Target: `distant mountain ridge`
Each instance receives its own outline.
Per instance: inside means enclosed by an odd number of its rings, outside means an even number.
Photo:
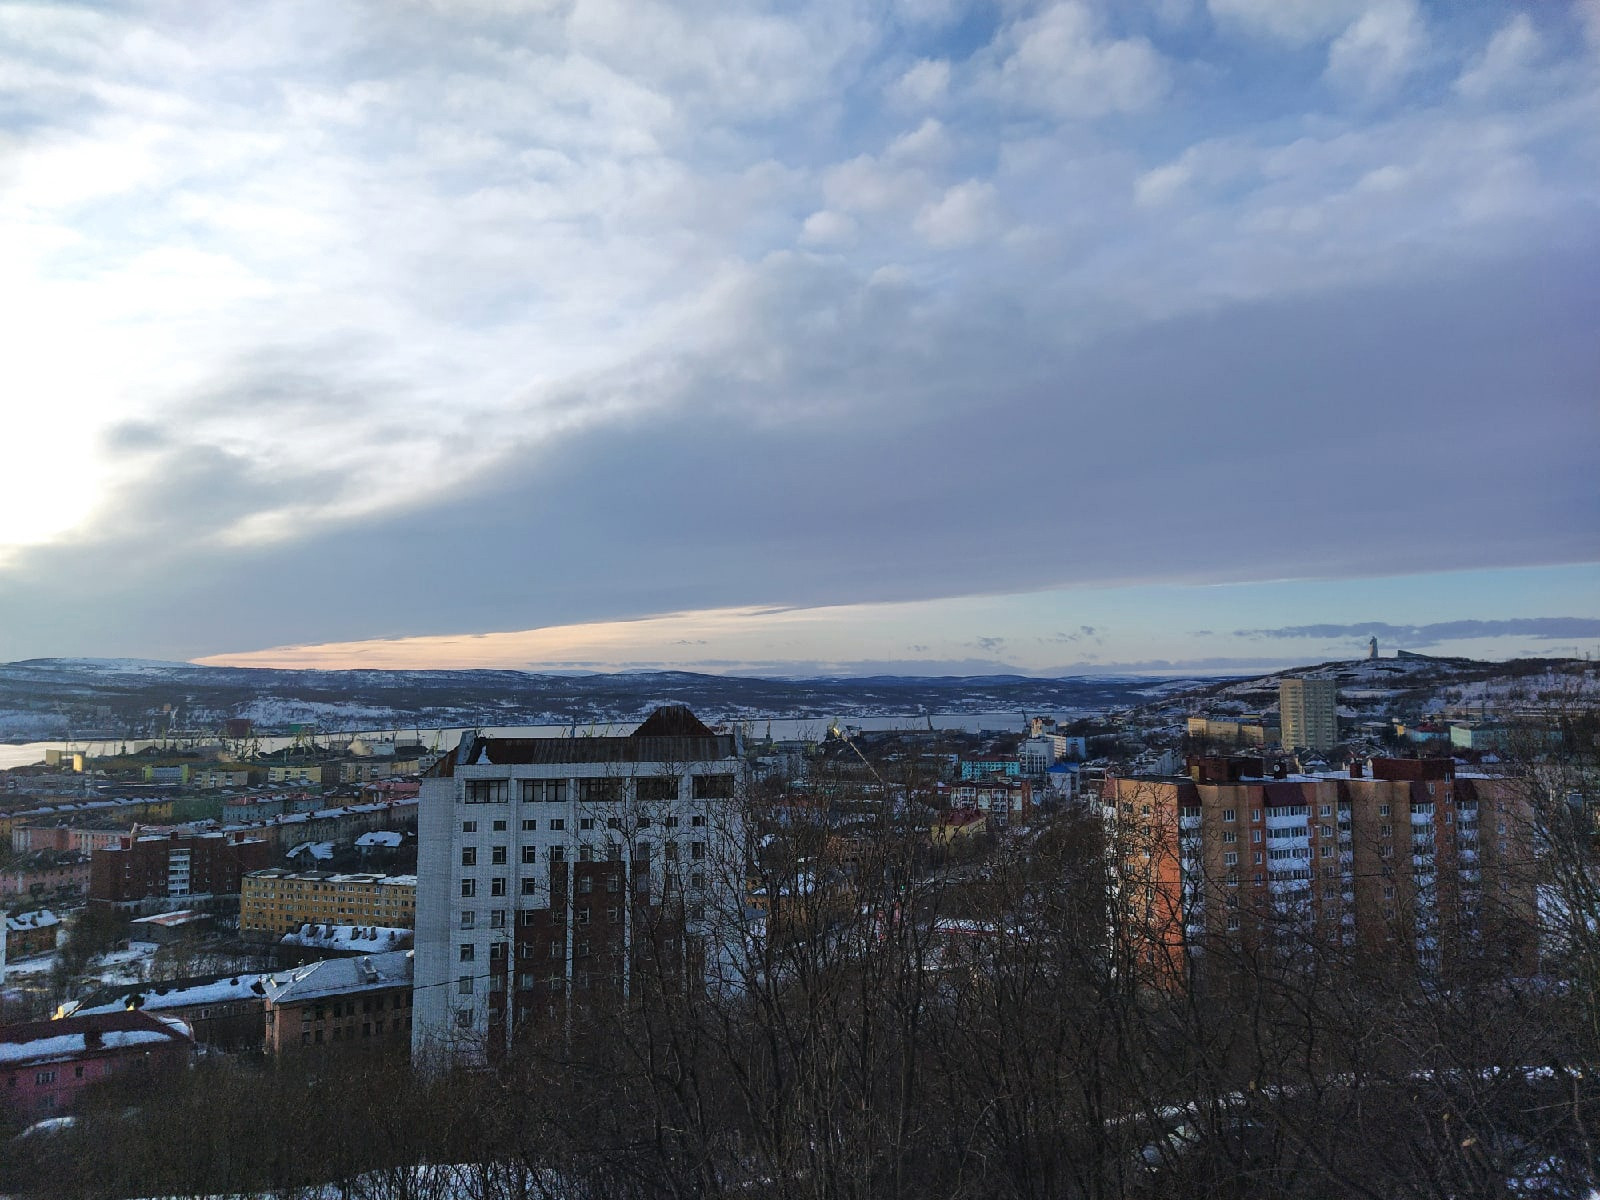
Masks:
[[[1109,677],[1040,678],[1020,675],[773,678],[703,674],[685,671],[637,671],[584,675],[498,670],[316,670],[215,667],[131,659],[34,659],[0,665],[0,738],[151,737],[159,728],[216,729],[229,717],[247,717],[265,734],[305,724],[329,731],[383,728],[617,722],[642,719],[657,704],[687,704],[709,720],[889,716],[992,711],[1068,716],[1120,709],[1175,688],[1200,684],[1200,679]]]

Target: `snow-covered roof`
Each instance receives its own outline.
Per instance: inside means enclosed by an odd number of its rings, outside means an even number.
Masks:
[[[285,935],[281,940],[283,945],[366,952],[381,952],[401,949],[409,945],[414,935],[411,929],[395,927],[318,924],[302,924],[298,930]]]
[[[47,908],[5,917],[6,930],[19,932],[24,930],[60,926],[60,918]]]
[[[137,1047],[193,1041],[188,1026],[177,1018],[161,1018],[137,1012],[121,1012],[26,1023],[0,1029],[0,1067],[71,1060],[80,1056]]]
[[[268,1000],[274,1004],[297,1003],[325,996],[338,995],[410,985],[413,977],[413,951],[405,950],[356,957],[321,960],[287,971],[270,973],[262,979]]]
[[[356,840],[357,847],[399,847],[403,840],[403,834],[397,831],[373,831],[359,836]]]
[[[312,858],[318,860],[329,859],[333,858],[334,843],[326,841],[321,842],[311,841],[298,844],[289,851],[287,856],[292,858],[304,852],[309,854]]]
[[[61,1016],[88,1016],[130,1010],[156,1011],[260,999],[264,994],[261,974],[249,973],[194,982],[178,981],[174,984],[151,984],[122,989],[114,998],[89,1006],[63,1006]]]

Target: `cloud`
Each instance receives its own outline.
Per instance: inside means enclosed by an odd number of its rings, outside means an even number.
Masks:
[[[897,79],[891,89],[891,98],[898,104],[914,109],[932,106],[943,98],[948,90],[951,78],[951,68],[949,60],[924,58],[917,61]]]
[[[1156,104],[1169,89],[1169,71],[1162,56],[1145,37],[1111,38],[1102,36],[1093,9],[1086,3],[1064,0],[1002,28],[992,48],[998,58],[982,85],[1010,101],[1067,118],[1084,119],[1145,110]]]
[[[1448,85],[1518,56],[1515,17],[1470,64],[1487,31],[1438,7],[1419,32],[1395,6],[1212,0],[1219,30],[1101,4],[1009,4],[976,16],[951,6],[572,4],[173,7],[135,2],[108,8],[38,5],[8,10],[0,217],[7,431],[14,445],[73,450],[15,455],[0,481],[0,653],[163,653],[621,618],[709,606],[824,604],[1151,579],[1191,582],[1592,559],[1595,510],[1582,450],[1597,438],[1593,355],[1595,86],[1590,64],[1539,15],[1535,82]],[[1251,538],[1204,544],[1174,521],[1201,496],[1258,497]],[[1448,496],[1454,517],[1423,537],[1393,513],[1412,494]],[[1312,466],[1332,473],[1338,503],[1303,485]],[[1335,58],[1360,104],[1330,94]],[[1304,49],[1295,55],[1240,43],[1234,32]]]
[[[1335,39],[1329,49],[1326,78],[1337,87],[1368,97],[1382,96],[1392,91],[1416,67],[1418,58],[1426,51],[1427,37],[1421,13],[1414,0],[1385,0],[1366,11]]]
[[[995,229],[999,222],[996,191],[992,184],[977,180],[968,180],[950,188],[937,200],[924,207],[914,221],[915,230],[937,247],[953,247],[967,244],[984,236]]]
[[[1491,37],[1483,53],[1467,66],[1454,83],[1454,89],[1462,95],[1474,99],[1481,99],[1505,88],[1514,86],[1524,79],[1539,57],[1543,48],[1542,38],[1527,13],[1517,13]]]
[[[1460,620],[1407,626],[1376,622],[1341,624],[1318,624],[1270,629],[1237,630],[1234,636],[1279,639],[1365,639],[1376,637],[1381,644],[1409,648],[1427,647],[1450,641],[1520,636],[1538,639],[1587,638],[1600,637],[1600,619],[1572,617],[1546,617],[1491,620]]]
[[[1208,11],[1220,26],[1298,46],[1328,37],[1359,17],[1365,5],[1364,0],[1208,0]]]

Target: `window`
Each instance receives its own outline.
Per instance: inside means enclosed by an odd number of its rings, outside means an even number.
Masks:
[[[462,833],[477,833],[477,822],[474,820],[462,821]]]
[[[44,1070],[36,1072],[35,1079],[36,1086],[48,1085],[55,1082],[57,1073],[53,1070]]]
[[[590,943],[585,940],[577,942],[575,946],[574,957],[579,958],[584,958],[589,956],[590,952]]]
[[[1228,866],[1236,866],[1238,863],[1238,853],[1233,851],[1229,851],[1224,854],[1224,864]]]
[[[1252,822],[1260,822],[1262,818],[1262,810],[1258,808],[1252,808],[1250,818]]]
[[[489,958],[491,962],[503,962],[506,957],[507,946],[505,942],[497,942],[490,945],[489,950]]]
[[[619,842],[607,842],[607,861],[620,861],[622,848]]]
[[[696,860],[703,860],[705,857],[706,847],[706,843],[702,841],[691,842],[691,857]]]
[[[536,914],[531,910],[525,910],[520,913],[520,924],[525,927],[530,927],[534,925]],[[526,886],[529,881],[524,881]]]
[[[465,994],[470,995],[473,991],[473,981],[471,975],[462,975],[458,977],[457,987],[458,994]]]
[[[1236,843],[1238,839],[1237,832],[1229,830],[1223,832],[1222,839],[1223,843],[1228,844]]]
[[[463,910],[461,914],[461,919],[460,923],[462,928],[467,929],[475,927],[475,919],[476,915],[474,910]]]
[[[703,873],[697,873],[690,875],[690,885],[695,888],[703,888],[705,885],[705,877]]]
[[[691,825],[697,827],[704,827],[706,824],[706,817],[702,814],[692,816]]]
[[[524,780],[522,784],[522,800],[526,802],[547,803],[566,803],[566,780]]]
[[[1331,825],[1325,825],[1327,824],[1321,826],[1321,836],[1324,838],[1331,838],[1333,835],[1333,829]]]
[[[614,830],[621,830],[622,826],[621,818],[613,816],[607,819],[607,828]]]
[[[472,1024],[472,1014],[470,1009],[464,1009],[456,1011],[456,1023],[459,1028],[470,1028]],[[466,989],[470,993],[470,986]],[[467,981],[470,985],[470,980]]]
[[[1251,832],[1251,841],[1254,843],[1260,843],[1263,838],[1262,830],[1258,829],[1253,829]]]
[[[589,924],[591,910],[587,907],[577,909],[576,920],[578,924]]]
[[[488,779],[486,780],[467,780],[465,786],[465,802],[471,804],[508,803],[508,779]]]
[[[521,894],[526,896],[531,895],[535,895],[537,891],[537,881],[531,877],[525,877],[520,880],[521,888],[520,886]]]
[[[524,845],[521,849],[521,862],[525,865],[530,865],[537,862],[538,847],[535,845]]]
[[[1240,917],[1236,914],[1229,914],[1227,921],[1227,928],[1231,931],[1236,931],[1240,929]]]
[[[507,890],[506,886],[507,882],[505,877],[492,877],[490,895],[497,897],[502,897],[507,894]]]
[[[524,832],[536,832],[538,823],[536,819],[523,819],[521,823],[521,830]]]
[[[1253,874],[1253,884],[1258,887],[1262,885],[1263,881],[1263,875],[1259,871]]]
[[[506,921],[506,911],[502,909],[491,910],[490,917],[490,929],[501,929],[505,927]]]
[[[1324,804],[1319,806],[1319,816],[1323,818],[1329,818],[1332,814],[1332,805]]]
[[[496,846],[491,848],[491,865],[506,865],[507,859],[507,848],[503,846]]]
[[[693,776],[693,795],[695,799],[732,799],[734,792],[734,776],[730,774],[709,774]]]
[[[579,780],[579,799],[581,803],[589,804],[602,803],[613,803],[620,800],[622,780],[618,778],[607,777]]]
[[[460,886],[460,894],[462,898],[473,898],[476,894],[476,881],[472,878],[462,878]]]
[[[592,892],[593,888],[593,880],[590,876],[585,876],[577,880],[576,887],[576,891],[580,894],[588,894]]]
[[[508,827],[508,821],[503,820],[496,820],[492,822],[492,832],[506,832]]]
[[[590,831],[594,829],[594,819],[589,817],[582,817],[580,821],[579,827],[581,831]]]
[[[1263,852],[1258,850],[1258,851],[1253,852],[1253,861],[1254,865],[1263,865]]]
[[[674,801],[678,799],[680,784],[678,777],[643,777],[636,781],[636,794],[640,802],[657,802]]]
[[[564,818],[554,818],[549,821],[549,829],[552,831],[564,831]]]
[[[1322,845],[1320,853],[1320,857],[1325,858],[1332,858],[1335,849],[1330,845]]]
[[[565,862],[565,848],[561,846],[551,846],[549,849],[549,858],[552,863]]]
[[[464,963],[475,961],[475,947],[473,943],[463,943],[459,945],[459,961]]]
[[[461,848],[461,865],[464,867],[472,867],[476,865],[476,848],[471,846]]]
[[[1231,808],[1223,809],[1223,814],[1222,818],[1224,822],[1230,823],[1236,821],[1236,810]]]
[[[1386,803],[1379,805],[1379,816],[1387,816],[1391,815],[1390,805]]]

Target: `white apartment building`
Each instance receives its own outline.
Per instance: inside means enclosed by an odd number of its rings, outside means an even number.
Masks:
[[[630,736],[511,739],[470,734],[423,779],[420,795],[413,1058],[421,1063],[445,1057],[480,1062],[509,1046],[513,1037],[596,993],[629,994],[646,948],[653,965],[674,954],[686,970],[705,972],[726,959],[708,918],[737,904],[745,863],[739,806],[746,771],[737,736],[715,734],[683,707],[659,709]]]

